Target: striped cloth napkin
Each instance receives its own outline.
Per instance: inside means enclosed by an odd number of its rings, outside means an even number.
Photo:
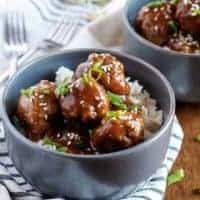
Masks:
[[[74,16],[80,19],[80,28],[83,27],[73,40],[65,49],[76,48],[102,48],[120,50],[121,40],[121,7],[123,6],[124,0],[117,0],[114,5],[112,3],[103,8],[103,17],[100,17],[89,24],[89,19],[97,14],[102,12],[102,6],[88,3],[80,5],[76,5],[59,0],[16,0],[11,2],[16,8],[22,6],[20,5],[26,6],[28,15],[33,21],[27,25],[32,44],[37,43],[44,35],[46,30],[40,29],[43,27],[52,26],[64,12],[71,17]],[[0,200],[64,200],[61,198],[50,198],[42,195],[25,180],[16,169],[8,155],[4,130],[1,121],[0,124]],[[166,182],[167,176],[180,150],[183,138],[183,132],[179,123],[175,117],[169,145],[165,159],[156,173],[143,182],[137,185],[129,196],[122,200],[163,200],[166,188]],[[3,57],[3,49],[0,49],[1,56]],[[2,38],[0,38],[0,48],[1,46]],[[0,2],[0,8],[1,6],[1,0]],[[43,26],[45,24],[48,26]]]

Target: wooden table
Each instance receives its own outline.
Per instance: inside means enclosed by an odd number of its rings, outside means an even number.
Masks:
[[[192,191],[197,188],[200,188],[200,144],[194,141],[194,137],[198,134],[200,134],[200,104],[193,105],[187,104],[178,104],[176,113],[185,133],[184,138],[182,149],[176,162],[174,165],[173,170],[183,168],[185,172],[185,179],[181,182],[171,186],[167,190],[167,194],[165,200],[200,200],[200,195],[194,195]]]

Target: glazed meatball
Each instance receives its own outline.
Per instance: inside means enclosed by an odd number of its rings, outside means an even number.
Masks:
[[[150,41],[158,45],[162,45],[166,42],[168,41],[171,31],[169,25],[173,20],[173,16],[175,12],[175,5],[169,2],[161,2],[155,6],[152,5],[154,4],[150,4],[150,3],[146,5],[140,10],[136,19],[136,28],[141,35]]]
[[[180,52],[187,53],[199,53],[200,51],[200,49],[199,42],[194,39],[190,34],[184,35],[181,33],[179,33],[179,34],[171,38],[170,39],[168,43],[168,47],[173,50]]]
[[[55,91],[55,84],[46,80],[42,80],[37,84],[29,89],[21,90],[21,95],[19,98],[17,109],[17,114],[20,120],[22,120],[26,126],[28,131],[28,135],[30,139],[36,141],[43,137],[45,131],[49,128],[50,124],[50,121],[58,114],[59,110],[59,103],[55,95],[54,91]]]
[[[184,31],[195,35],[200,33],[200,11],[200,0],[179,0],[178,3],[176,13],[176,17],[180,24],[182,30]]]
[[[81,78],[84,73],[87,73],[90,68],[90,64],[87,60],[86,62],[84,62],[78,65],[76,69],[72,78],[73,82],[74,81]]]
[[[144,122],[143,118],[140,113],[130,112],[124,112],[126,113],[122,113],[119,117],[115,118],[107,119],[103,119],[101,125],[97,128],[95,129],[91,135],[91,142],[95,149],[96,148],[99,152],[103,153],[107,153],[124,149],[132,146],[142,141],[144,137],[143,130],[144,132]],[[118,111],[111,111],[114,112],[120,112]]]
[[[59,144],[63,147],[65,147],[64,149],[67,153],[80,154],[91,154],[95,153],[93,149],[91,148],[90,143],[89,134],[87,129],[86,129],[84,124],[80,123],[78,122],[80,121],[72,121],[70,120],[61,125],[60,124],[52,127],[46,132],[46,136],[52,140],[53,141]]]
[[[88,60],[87,62],[83,63],[77,67],[74,77],[75,79],[79,78],[82,74],[89,70],[91,71],[91,73],[98,81],[102,85],[108,90],[113,92],[114,93],[122,95],[128,95],[130,91],[130,87],[128,83],[125,79],[124,66],[116,57],[112,56],[109,54],[100,54],[94,53],[89,55]]]
[[[95,121],[99,119],[103,118],[109,109],[109,101],[105,91],[103,87],[97,83],[97,81],[90,77],[89,78],[87,74],[84,74],[86,77],[83,76],[82,78],[78,79],[72,83],[73,84],[69,86],[70,88],[69,94],[60,98],[60,103],[62,112],[65,118],[69,119],[70,118],[75,118],[80,119],[84,122]]]

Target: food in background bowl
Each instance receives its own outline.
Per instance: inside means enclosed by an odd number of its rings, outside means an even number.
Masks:
[[[136,18],[134,21],[133,26],[136,26],[138,33],[148,40],[164,48],[180,52],[187,53],[200,54],[200,36],[199,38],[200,30],[200,2],[197,0],[181,0],[161,1],[157,0],[155,1],[151,1],[146,4],[140,9]]]
[[[60,67],[56,73],[55,82],[47,80],[42,80],[38,83],[25,89],[21,89],[21,94],[19,98],[16,115],[21,125],[24,129],[27,137],[49,149],[68,153],[79,154],[93,154],[108,153],[125,149],[133,146],[143,141],[149,137],[161,127],[163,118],[161,110],[158,110],[156,100],[150,97],[150,95],[137,80],[130,81],[130,78],[125,76],[125,71],[123,63],[115,57],[109,54],[100,53],[102,54],[92,53],[85,62],[79,64],[74,72],[64,67]]]

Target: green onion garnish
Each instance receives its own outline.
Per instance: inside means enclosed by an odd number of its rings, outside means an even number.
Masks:
[[[176,34],[178,31],[177,23],[174,21],[172,20],[168,22],[168,26],[170,30],[170,31],[172,34]]]
[[[193,10],[192,9],[192,14],[195,16],[200,16],[200,9],[198,8]]]
[[[163,2],[158,0],[154,1],[153,1],[146,4],[148,7],[153,8],[160,7],[161,6]]]
[[[97,74],[96,80],[98,81],[102,76],[104,72],[102,68],[102,62],[97,62],[95,63],[91,66],[91,67],[89,71],[89,76],[92,77],[94,72],[96,74]]]
[[[106,113],[106,118],[109,119],[118,119],[121,115],[125,114],[125,111],[119,110],[117,111],[110,111]]]
[[[200,134],[199,134],[195,137],[195,141],[199,143],[200,143]]]
[[[128,109],[127,108],[127,106],[128,105],[124,104],[122,97],[113,93],[109,91],[108,90],[107,95],[109,100],[112,105],[116,106],[121,109],[124,110]]]
[[[47,89],[45,89],[41,92],[45,95],[49,95],[50,93],[51,92]]]
[[[91,82],[91,77],[88,73],[84,73],[82,76],[82,80],[85,84],[89,84],[90,80]]]
[[[141,109],[141,105],[137,104],[133,105],[130,107],[130,110],[136,112],[136,113],[140,111]]]
[[[180,170],[177,170],[169,175],[168,174],[167,183],[168,187],[169,186],[178,182],[182,181],[185,175],[184,174],[184,170],[182,169],[178,169]]]
[[[47,145],[48,146],[53,147],[53,149],[55,149],[57,151],[62,152],[66,152],[67,151],[67,147],[60,144],[56,142],[55,142],[50,138],[46,136],[45,136],[43,140],[43,145]]]
[[[171,0],[170,2],[171,4],[175,4],[179,1],[177,0]]]
[[[55,91],[57,95],[62,96],[68,95],[67,94],[69,91],[68,85],[66,83],[62,83],[57,86]]]
[[[25,95],[25,96],[29,97],[33,94],[34,90],[33,88],[29,88],[25,89],[21,89],[20,91],[21,95]]]

